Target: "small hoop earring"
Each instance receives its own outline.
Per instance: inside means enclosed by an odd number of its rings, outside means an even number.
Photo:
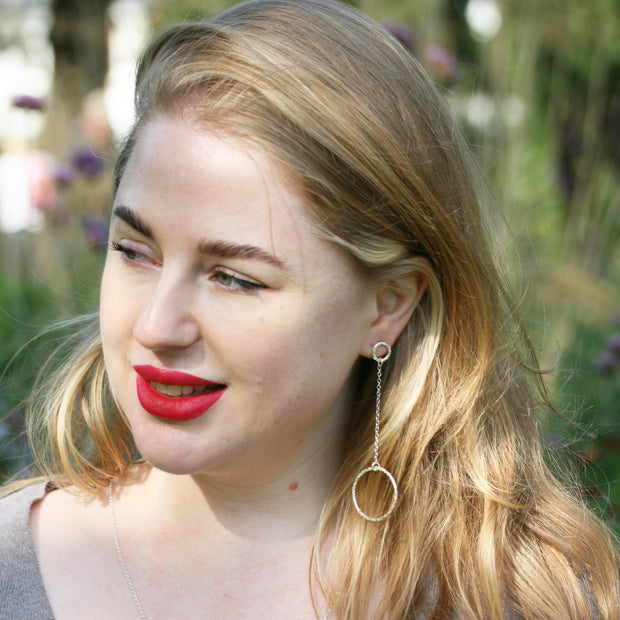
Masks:
[[[372,353],[372,357],[377,363],[377,380],[376,399],[375,422],[374,457],[371,465],[360,472],[355,479],[352,488],[352,497],[355,508],[359,515],[365,519],[372,522],[379,522],[384,520],[391,515],[396,505],[398,497],[398,488],[395,480],[391,473],[380,465],[378,460],[381,398],[382,376],[382,366],[389,358],[391,354],[391,346],[385,342],[378,342],[373,346]],[[393,489],[393,497],[392,502],[389,508],[385,513],[378,517],[371,517],[361,510],[358,503],[356,493],[357,485],[360,479],[369,472],[379,472],[385,475],[389,480]],[[378,349],[382,347],[386,348],[386,352],[383,356],[379,356]]]

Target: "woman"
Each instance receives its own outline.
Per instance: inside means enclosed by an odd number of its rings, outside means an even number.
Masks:
[[[477,175],[467,150],[433,87],[414,59],[383,29],[349,7],[330,0],[255,0],[233,7],[210,22],[177,25],[156,36],[140,60],[136,90],[136,121],[117,163],[109,250],[103,277],[98,323],[83,330],[78,349],[33,400],[29,427],[45,483],[6,497],[2,507],[13,540],[1,554],[31,558],[28,576],[19,580],[9,562],[2,575],[13,611],[34,604],[39,617],[172,618],[556,618],[617,617],[617,563],[610,537],[591,514],[563,490],[546,469],[536,429],[541,392],[533,355],[505,292],[481,213]],[[30,595],[16,592],[31,579]]]

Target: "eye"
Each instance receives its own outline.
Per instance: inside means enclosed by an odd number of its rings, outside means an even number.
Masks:
[[[125,243],[115,241],[110,244],[110,249],[113,251],[119,252],[124,260],[131,262],[138,262],[147,261],[154,262],[147,255],[133,248],[129,245]]]
[[[219,270],[214,273],[213,278],[222,286],[235,290],[240,290],[250,292],[266,288],[266,285],[260,283],[246,278],[243,278],[223,270]]]

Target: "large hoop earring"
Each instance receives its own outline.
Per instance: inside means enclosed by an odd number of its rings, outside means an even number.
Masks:
[[[372,353],[372,357],[377,363],[377,378],[376,399],[375,422],[374,453],[374,457],[371,465],[360,472],[355,479],[352,488],[352,497],[355,508],[359,515],[365,519],[372,522],[379,522],[384,520],[391,515],[396,505],[398,497],[398,491],[397,484],[391,473],[380,465],[378,460],[379,442],[381,399],[382,377],[382,369],[383,363],[387,361],[391,354],[391,346],[385,342],[378,342],[373,346]],[[362,477],[371,472],[379,472],[385,475],[391,483],[393,490],[393,497],[392,502],[389,508],[385,513],[378,517],[371,517],[361,510],[358,503],[356,493],[357,484]],[[379,356],[378,349],[382,347],[386,348],[386,352],[383,356]]]

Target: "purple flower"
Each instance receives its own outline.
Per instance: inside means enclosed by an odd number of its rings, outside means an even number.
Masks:
[[[595,362],[595,367],[597,372],[601,374],[606,375],[611,374],[620,364],[620,360],[614,352],[610,351],[604,351]]]
[[[74,179],[74,169],[70,165],[66,164],[58,164],[55,168],[52,174],[53,181],[59,186],[70,186]]]
[[[383,25],[401,44],[411,52],[415,52],[416,40],[415,32],[407,25],[400,23],[387,23]]]
[[[425,56],[426,62],[433,74],[444,84],[453,84],[457,81],[459,73],[455,56],[451,52],[444,48],[439,46],[430,46],[426,49]]]
[[[108,227],[106,222],[100,217],[89,215],[87,215],[82,218],[82,225],[87,241],[92,244],[100,246],[106,243],[108,236]]]
[[[29,95],[19,95],[12,98],[12,106],[23,109],[39,111],[46,109],[47,105],[47,99],[44,97],[37,97]]]
[[[616,334],[611,336],[607,342],[607,349],[615,354],[620,353],[620,334]]]
[[[95,178],[101,174],[104,168],[105,164],[104,158],[90,147],[86,146],[78,149],[74,152],[71,161],[74,168],[83,175],[88,178]]]

